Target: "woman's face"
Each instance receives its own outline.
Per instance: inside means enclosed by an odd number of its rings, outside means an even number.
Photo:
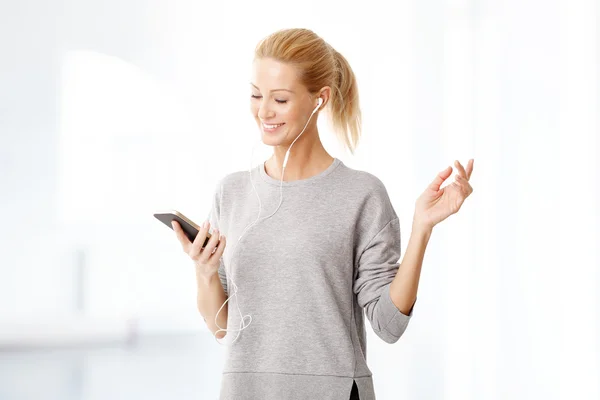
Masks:
[[[251,95],[250,102],[252,114],[261,132],[264,143],[273,145],[290,144],[300,134],[312,112],[317,105],[316,98],[311,102],[311,97],[306,88],[298,82],[294,68],[290,65],[268,58],[262,59],[256,58],[253,63],[252,81],[250,83]],[[303,137],[316,126],[317,112],[312,117],[304,132]]]

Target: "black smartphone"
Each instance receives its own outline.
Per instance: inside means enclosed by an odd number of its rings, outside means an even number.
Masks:
[[[153,214],[156,218],[162,222],[170,228],[173,229],[171,222],[174,220],[179,223],[188,239],[193,242],[199,232],[200,228],[198,225],[181,213],[175,210],[167,210],[165,211],[158,211]],[[207,236],[205,241],[202,246],[203,249],[207,244],[212,235],[207,231]]]

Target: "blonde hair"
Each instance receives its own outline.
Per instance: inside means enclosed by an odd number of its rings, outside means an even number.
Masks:
[[[277,61],[290,64],[296,68],[300,82],[305,86],[311,95],[316,94],[323,86],[331,86],[330,105],[330,119],[337,137],[353,155],[361,135],[361,115],[356,78],[347,60],[320,37],[308,29],[294,28],[276,31],[260,41],[255,48],[255,58],[271,58]]]

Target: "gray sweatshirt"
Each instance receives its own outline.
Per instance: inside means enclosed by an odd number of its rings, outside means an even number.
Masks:
[[[275,211],[280,201],[280,181],[266,174],[263,162],[249,171],[239,171],[227,174],[219,182],[214,192],[213,204],[208,216],[212,230],[217,227],[228,239],[219,269],[219,278],[229,297],[227,329],[240,329],[240,312],[249,326],[240,332],[230,331],[221,342],[226,344],[226,358],[221,381],[220,400],[348,400],[355,380],[362,400],[375,400],[372,373],[366,362],[366,345],[365,314],[377,336],[387,343],[395,343],[403,334],[412,315],[401,314],[390,298],[389,289],[398,269],[401,249],[399,221],[382,181],[370,173],[349,168],[337,157],[327,169],[307,179],[283,182],[281,206],[272,217],[264,219]],[[260,220],[246,231],[238,242],[243,230],[257,219],[259,203],[250,181],[252,177],[262,205]],[[237,286],[237,295],[233,295],[233,287],[230,277]]]

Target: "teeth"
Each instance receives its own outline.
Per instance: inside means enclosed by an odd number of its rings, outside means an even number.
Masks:
[[[263,123],[263,126],[268,129],[273,129],[279,126],[283,125],[283,122],[282,124],[274,125],[268,125]]]

